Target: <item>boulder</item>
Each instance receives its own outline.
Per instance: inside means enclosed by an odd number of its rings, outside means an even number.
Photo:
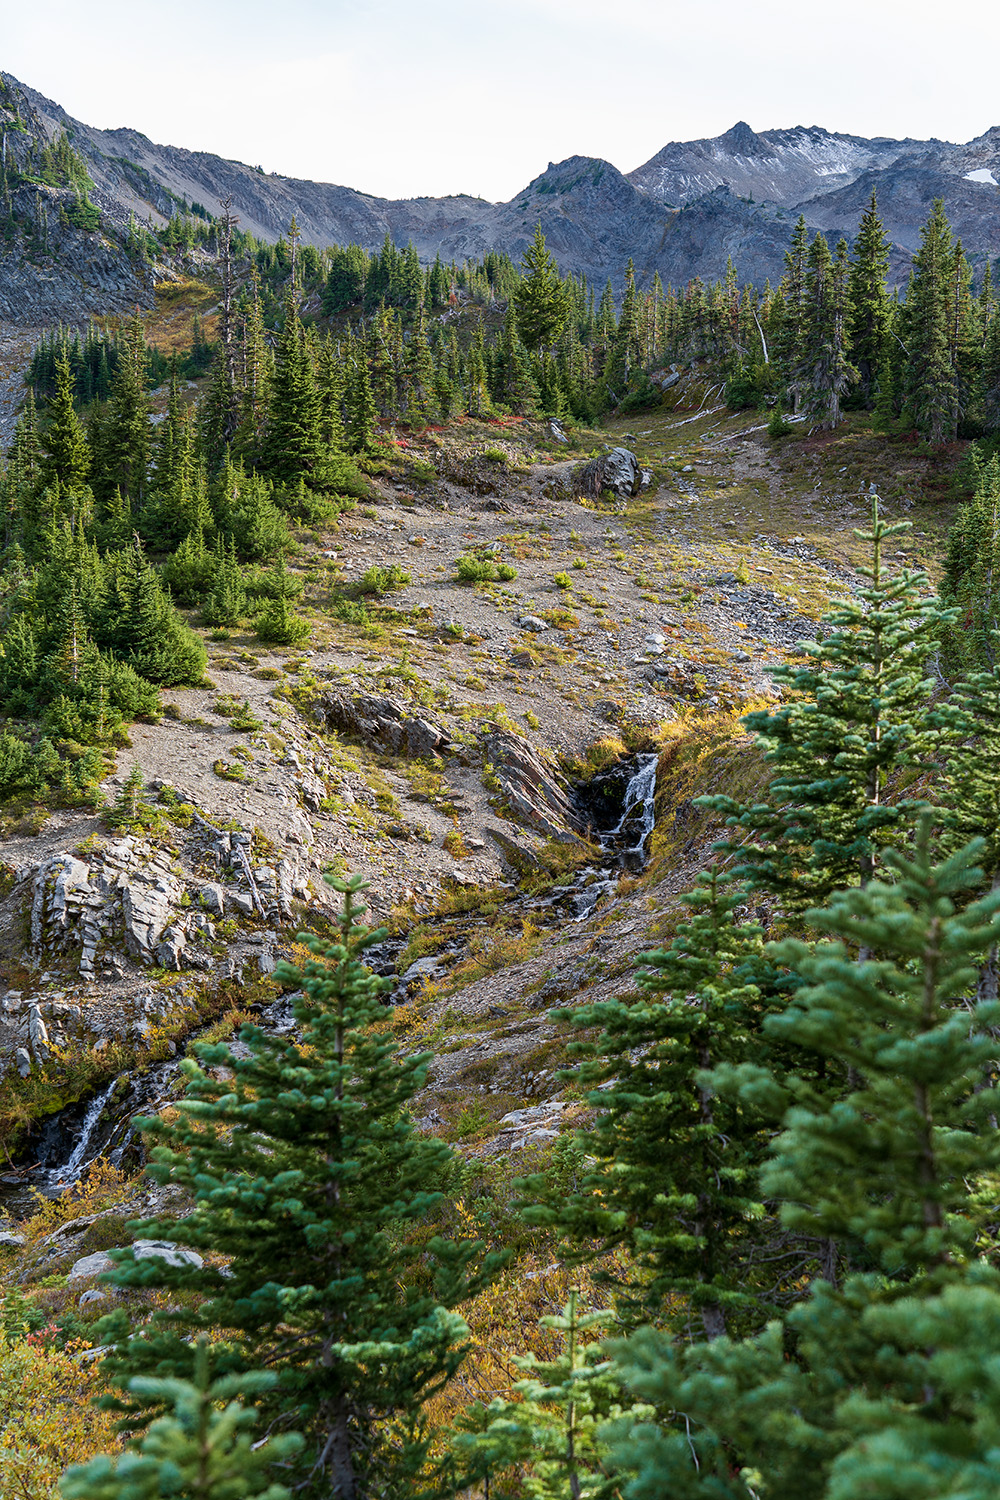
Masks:
[[[175,898],[180,894],[169,880],[160,876],[153,884],[134,877],[125,883],[122,893],[122,901],[125,924],[125,946],[128,953],[146,963],[152,963],[157,944],[171,917],[171,897]]]
[[[90,1305],[108,1303],[111,1299],[111,1292],[109,1288],[91,1288],[81,1294],[76,1305],[81,1308]]]
[[[169,970],[180,970],[182,966],[181,961],[187,942],[187,935],[183,926],[173,923],[165,929],[155,951],[156,961],[162,967]]]
[[[319,707],[328,727],[341,734],[359,739],[384,753],[414,757],[455,754],[462,748],[451,739],[446,728],[433,720],[413,714],[407,704],[388,697],[381,697],[355,692],[326,694],[320,701]]]
[[[43,1058],[48,1049],[49,1043],[48,1030],[37,1003],[32,1002],[29,1010],[28,1033],[30,1050],[37,1060]]]
[[[171,1266],[189,1265],[200,1269],[204,1264],[203,1258],[193,1250],[180,1248],[173,1242],[158,1240],[136,1240],[132,1246],[134,1258],[138,1261],[154,1258],[161,1259]]]
[[[224,912],[225,898],[224,888],[218,883],[209,881],[196,892],[196,899],[203,910],[215,913],[222,917]]]
[[[111,1270],[114,1264],[109,1255],[102,1251],[83,1257],[75,1262],[70,1269],[67,1278],[67,1286],[71,1287]]]
[[[629,449],[616,447],[592,460],[586,466],[579,477],[578,488],[581,495],[596,499],[605,491],[612,491],[620,500],[636,496],[643,487],[643,471],[634,453]]]
[[[571,800],[568,785],[557,768],[541,756],[525,738],[510,731],[498,730],[486,735],[483,740],[483,751],[501,793],[516,818],[559,842],[574,842],[586,832],[584,822]]]

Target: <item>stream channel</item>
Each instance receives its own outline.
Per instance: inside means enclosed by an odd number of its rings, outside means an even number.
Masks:
[[[174,1059],[111,1080],[100,1092],[66,1107],[42,1122],[15,1171],[0,1175],[0,1212],[15,1220],[35,1211],[38,1193],[54,1198],[78,1181],[101,1155],[117,1167],[141,1164],[141,1147],[132,1129],[134,1116],[153,1114],[170,1099],[180,1064]],[[527,913],[542,914],[541,925],[572,924],[584,921],[602,899],[614,893],[621,875],[640,872],[648,857],[648,842],[654,826],[657,755],[643,754],[620,762],[595,776],[578,794],[578,807],[603,855],[599,861],[574,871],[572,877],[539,896],[512,896],[511,904]],[[368,959],[374,972],[388,976],[397,974],[397,959],[408,942],[405,936],[391,938],[369,950]],[[260,1012],[257,1021],[278,1031],[291,1029],[291,1014],[287,997],[282,997]],[[440,949],[441,971],[460,958],[467,939],[457,936]],[[391,999],[405,999],[405,990],[397,989]]]

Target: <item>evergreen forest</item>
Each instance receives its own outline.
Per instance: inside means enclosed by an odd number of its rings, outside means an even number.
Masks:
[[[184,349],[162,350],[136,316],[51,331],[30,360],[23,407],[0,473],[0,802],[102,813],[126,835],[156,831],[137,771],[109,811],[100,788],[135,729],[164,716],[164,693],[206,684],[210,644],[236,632],[292,654],[311,640],[299,562],[399,476],[417,436],[532,422],[587,463],[696,382],[701,406],[738,415],[778,454],[854,424],[884,449],[946,464],[951,524],[930,572],[905,558],[912,523],[866,484],[863,523],[850,534],[858,575],[771,673],[777,692],[729,733],[748,775],[679,772],[678,743],[649,732],[630,743],[658,756],[656,857],[672,827],[672,878],[708,828],[713,850],[611,994],[539,979],[534,1007],[560,1034],[546,1062],[571,1101],[567,1129],[501,1162],[467,1151],[478,1117],[446,1134],[427,1106],[448,1012],[419,1016],[372,960],[391,934],[371,917],[362,876],[326,869],[333,907],[297,909],[304,928],[265,981],[288,1008],[282,1026],[266,1025],[233,979],[228,1024],[191,1042],[169,1103],[139,1121],[149,1202],[130,1198],[128,1238],[87,1244],[112,1255],[89,1313],[59,1274],[4,1284],[0,1315],[0,1432],[28,1410],[46,1488],[13,1438],[0,1447],[0,1495],[77,1500],[613,1500],[992,1500],[1000,1491],[1000,1257],[1000,310],[988,261],[971,265],[936,204],[904,287],[888,288],[889,248],[874,195],[851,246],[795,226],[779,286],[740,287],[732,264],[714,285],[641,286],[630,261],[618,287],[560,273],[539,226],[519,266],[495,253],[476,263],[422,265],[413,246],[314,248],[295,225],[273,246],[185,201],[159,233],[132,225],[132,253],[213,272],[218,306],[196,314]],[[365,601],[402,589],[410,576],[384,557],[327,599],[334,626],[369,625]],[[64,136],[31,169],[39,181],[75,184],[81,213],[93,212],[78,159]],[[497,597],[517,571],[470,539],[458,578]],[[515,1301],[524,1252],[561,1276],[558,1309]],[[595,569],[582,552],[552,582],[566,614]],[[89,1234],[104,1203],[99,1169],[71,1210]],[[502,1323],[511,1354],[493,1382],[474,1379]],[[42,1203],[34,1249],[67,1229]],[[550,886],[567,876],[572,856],[549,842]],[[622,528],[625,508],[604,492],[591,503]],[[475,911],[459,882],[446,916]],[[186,1254],[139,1254],[150,1241]]]

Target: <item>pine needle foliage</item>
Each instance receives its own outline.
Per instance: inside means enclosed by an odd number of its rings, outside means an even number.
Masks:
[[[241,1404],[240,1396],[255,1397],[274,1388],[276,1375],[261,1370],[212,1379],[209,1341],[199,1339],[195,1354],[193,1379],[138,1377],[129,1384],[134,1396],[163,1405],[168,1410],[150,1425],[136,1450],[115,1458],[103,1454],[66,1472],[59,1487],[63,1500],[160,1500],[167,1495],[188,1500],[290,1500],[291,1491],[273,1475],[275,1465],[286,1464],[303,1445],[299,1434],[285,1433],[257,1442],[251,1441],[257,1413]]]
[[[420,1422],[420,1405],[446,1383],[463,1361],[466,1327],[453,1309],[491,1278],[503,1257],[483,1255],[479,1242],[453,1242],[432,1234],[433,1214],[457,1168],[447,1145],[416,1133],[406,1105],[426,1079],[428,1054],[399,1055],[395,1043],[372,1025],[381,1018],[383,982],[364,967],[364,951],[386,933],[362,925],[364,882],[329,880],[344,899],[339,936],[333,943],[302,933],[314,956],[300,969],[283,964],[276,974],[294,993],[292,1031],[277,1032],[244,1025],[239,1056],[222,1043],[198,1047],[199,1060],[185,1063],[189,1088],[173,1122],[159,1117],[142,1122],[155,1144],[149,1170],[157,1181],[181,1186],[195,1204],[184,1220],[156,1219],[140,1229],[228,1258],[228,1271],[117,1256],[115,1284],[194,1291],[204,1299],[193,1310],[156,1312],[148,1326],[130,1334],[123,1312],[106,1320],[116,1348],[106,1365],[120,1386],[149,1373],[191,1378],[193,1336],[210,1331],[225,1339],[217,1355],[220,1375],[237,1374],[264,1364],[279,1377],[260,1405],[268,1421],[300,1430],[306,1440],[293,1483],[298,1493],[349,1500],[374,1493],[406,1493],[424,1464],[428,1444]],[[156,1401],[133,1390],[123,1404],[131,1420],[140,1423]],[[221,1066],[233,1075],[222,1082],[213,1072]]]
[[[713,1097],[704,1080],[705,1071],[725,1060],[734,1066],[759,1053],[758,990],[746,972],[760,948],[760,929],[737,927],[732,911],[739,897],[723,888],[714,870],[685,899],[690,911],[669,948],[639,956],[641,999],[621,997],[554,1013],[576,1032],[602,1028],[597,1041],[573,1043],[570,1051],[584,1058],[573,1081],[590,1090],[587,1101],[598,1112],[594,1124],[575,1138],[583,1162],[578,1190],[569,1194],[542,1176],[531,1181],[542,1197],[527,1217],[561,1230],[571,1261],[591,1261],[622,1245],[630,1256],[599,1262],[594,1276],[614,1284],[620,1316],[630,1323],[665,1317],[670,1302],[688,1307],[709,1337],[725,1331],[727,1312],[754,1301],[741,1260],[763,1209],[756,1199],[755,1171],[767,1144],[766,1123],[739,1104]]]
[[[872,494],[872,530],[855,534],[872,545],[872,562],[864,571],[871,582],[824,615],[821,639],[799,643],[810,663],[782,668],[773,674],[790,695],[790,701],[776,712],[752,713],[746,719],[774,772],[767,803],[745,804],[723,795],[704,798],[701,804],[721,813],[739,833],[719,846],[733,861],[734,875],[752,891],[776,896],[787,911],[800,911],[842,885],[870,879],[875,873],[877,844],[910,816],[906,803],[886,801],[889,774],[925,765],[934,738],[926,713],[933,686],[927,667],[954,615],[929,593],[927,575],[911,570],[889,571],[882,560],[887,541],[909,529],[909,522],[885,523],[879,512],[879,496]]]

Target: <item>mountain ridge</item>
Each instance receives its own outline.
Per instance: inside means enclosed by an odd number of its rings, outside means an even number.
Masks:
[[[464,195],[387,199],[342,185],[283,176],[207,152],[159,144],[129,126],[101,130],[73,118],[60,105],[4,72],[9,108],[0,108],[0,133],[5,134],[22,108],[37,138],[51,142],[64,130],[86,163],[104,222],[122,238],[132,215],[156,228],[181,207],[196,204],[215,215],[228,197],[243,229],[272,242],[285,232],[293,213],[305,241],[320,247],[354,242],[375,250],[387,236],[401,246],[412,240],[422,260],[476,258],[498,250],[518,261],[539,222],[559,266],[601,284],[610,276],[617,286],[630,257],[644,286],[658,273],[664,283],[718,278],[731,256],[741,281],[779,280],[792,226],[799,213],[833,239],[852,235],[873,186],[893,245],[891,278],[903,282],[933,199],[940,196],[972,262],[1000,254],[1000,127],[992,127],[971,142],[857,137],[814,126],[756,132],[740,120],[720,137],[668,144],[628,174],[604,159],[577,155],[549,166],[504,204]],[[46,309],[43,276],[32,282],[32,316],[65,315],[72,289]],[[0,272],[0,316],[16,317],[18,281],[6,295]],[[140,280],[121,289],[119,301],[147,293]],[[88,309],[106,293],[114,303],[112,287],[85,298]]]

